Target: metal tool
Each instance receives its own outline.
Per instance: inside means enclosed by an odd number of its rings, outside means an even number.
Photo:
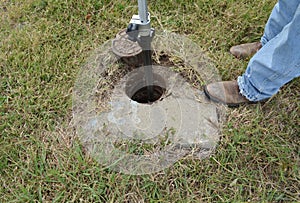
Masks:
[[[141,47],[143,51],[143,57],[145,72],[145,79],[147,88],[148,100],[149,102],[153,101],[153,76],[151,50],[151,42],[155,34],[155,32],[154,28],[151,28],[151,24],[150,15],[147,8],[147,0],[138,0],[138,15],[133,15],[133,16],[128,26],[127,31],[126,31],[129,37],[129,39],[133,41],[138,43]]]

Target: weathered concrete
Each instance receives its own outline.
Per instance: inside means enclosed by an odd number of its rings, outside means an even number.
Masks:
[[[144,73],[144,67],[136,69],[125,76],[115,85],[110,99],[102,102],[110,107],[108,112],[98,111],[99,102],[96,98],[99,81],[106,81],[104,72],[117,62],[121,56],[112,51],[113,40],[103,45],[83,68],[77,79],[73,92],[73,121],[76,128],[77,134],[86,150],[100,163],[112,169],[129,174],[141,174],[157,172],[171,165],[183,157],[192,154],[199,158],[205,158],[213,152],[219,140],[224,110],[223,106],[208,101],[202,91],[193,88],[179,75],[172,71],[170,67],[153,66],[154,78],[153,84],[162,87],[165,91],[160,99],[150,104],[142,104],[132,100],[132,96],[137,91],[145,86]],[[157,34],[152,43],[154,53],[162,53],[180,58],[186,67],[192,67],[201,77],[201,84],[220,81],[218,71],[195,43],[185,37],[171,33],[162,32]],[[142,154],[128,152],[122,149],[122,146],[135,148],[139,153],[139,148],[143,149],[142,144],[152,145],[153,149],[141,152]],[[132,51],[138,53],[142,50],[134,49]]]
[[[165,94],[157,101],[151,104],[140,104],[130,99],[126,93],[127,80],[131,79],[131,86],[138,86],[142,87],[139,79],[134,80],[131,78],[138,78],[137,75],[143,75],[143,69],[141,68],[134,71],[122,79],[115,89],[111,103],[111,111],[101,118],[107,119],[107,125],[109,130],[115,134],[120,134],[115,131],[121,131],[124,138],[132,139],[147,140],[152,143],[160,134],[162,136],[166,131],[171,129],[175,132],[170,140],[174,143],[181,144],[198,144],[205,148],[210,148],[214,147],[219,138],[219,124],[216,105],[212,104],[202,95],[197,95],[199,92],[189,86],[181,76],[163,67],[155,66],[153,68],[155,74],[160,75],[166,81],[155,81],[154,83],[161,86],[166,89]],[[202,102],[195,101],[201,97]]]

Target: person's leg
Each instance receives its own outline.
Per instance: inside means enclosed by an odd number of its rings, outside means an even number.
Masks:
[[[291,22],[300,3],[300,0],[279,0],[277,4],[274,7],[265,26],[264,33],[261,39],[262,46],[263,45],[264,45],[269,41],[279,34],[287,24]]]
[[[262,37],[261,38],[260,42],[249,43],[238,45],[231,47],[230,52],[233,55],[238,58],[245,58],[251,56],[257,52],[260,48],[282,31],[283,28],[292,20],[294,15],[297,8],[300,3],[300,0],[279,0],[277,4],[274,7],[265,26],[264,32]]]
[[[298,4],[293,17],[290,22],[282,29],[279,27],[275,28],[282,31],[275,36],[274,36],[252,57],[244,74],[238,78],[238,83],[241,94],[251,101],[258,101],[266,99],[277,93],[279,88],[296,77],[300,77],[300,5]],[[282,20],[287,20],[287,14],[281,17]],[[277,26],[275,22],[269,22],[269,25]],[[286,1],[279,1],[282,2],[296,2],[291,0]],[[272,35],[275,34],[275,31],[266,34]],[[282,3],[281,5],[286,5]]]
[[[297,9],[290,23],[289,23],[283,28],[281,32],[274,37],[267,43],[252,57],[244,74],[239,77],[237,81],[229,81],[212,83],[205,86],[204,89],[205,93],[211,100],[224,103],[230,106],[236,106],[242,103],[246,103],[260,101],[269,98],[278,92],[279,88],[293,79],[300,76],[300,5],[298,5]]]

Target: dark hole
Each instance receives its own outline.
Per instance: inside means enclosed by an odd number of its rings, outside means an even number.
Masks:
[[[165,91],[165,89],[159,86],[153,85],[149,87],[152,87],[153,89],[153,97],[151,98],[149,98],[148,93],[148,86],[146,86],[140,89],[136,92],[135,92],[131,98],[133,100],[139,103],[151,103],[156,101],[160,99],[160,98],[163,94]]]

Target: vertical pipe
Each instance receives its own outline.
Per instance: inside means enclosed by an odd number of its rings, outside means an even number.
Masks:
[[[142,23],[147,23],[148,21],[148,13],[147,4],[147,0],[138,0],[138,12],[140,19]]]
[[[154,96],[153,85],[154,81],[153,77],[152,62],[151,51],[150,49],[148,50],[144,50],[144,65],[145,75],[147,90],[148,101],[151,102],[153,101]]]
[[[147,89],[148,98],[148,102],[152,102],[153,100],[154,95],[153,88],[153,75],[152,66],[151,47],[151,37],[149,32],[149,36],[141,36],[140,39],[141,40],[140,45],[142,46],[143,52],[143,56],[145,73],[145,77]],[[142,24],[147,24],[149,27],[146,28],[150,30],[151,28],[150,26],[150,22],[148,22],[148,17],[147,0],[138,0],[138,7],[139,17]]]

